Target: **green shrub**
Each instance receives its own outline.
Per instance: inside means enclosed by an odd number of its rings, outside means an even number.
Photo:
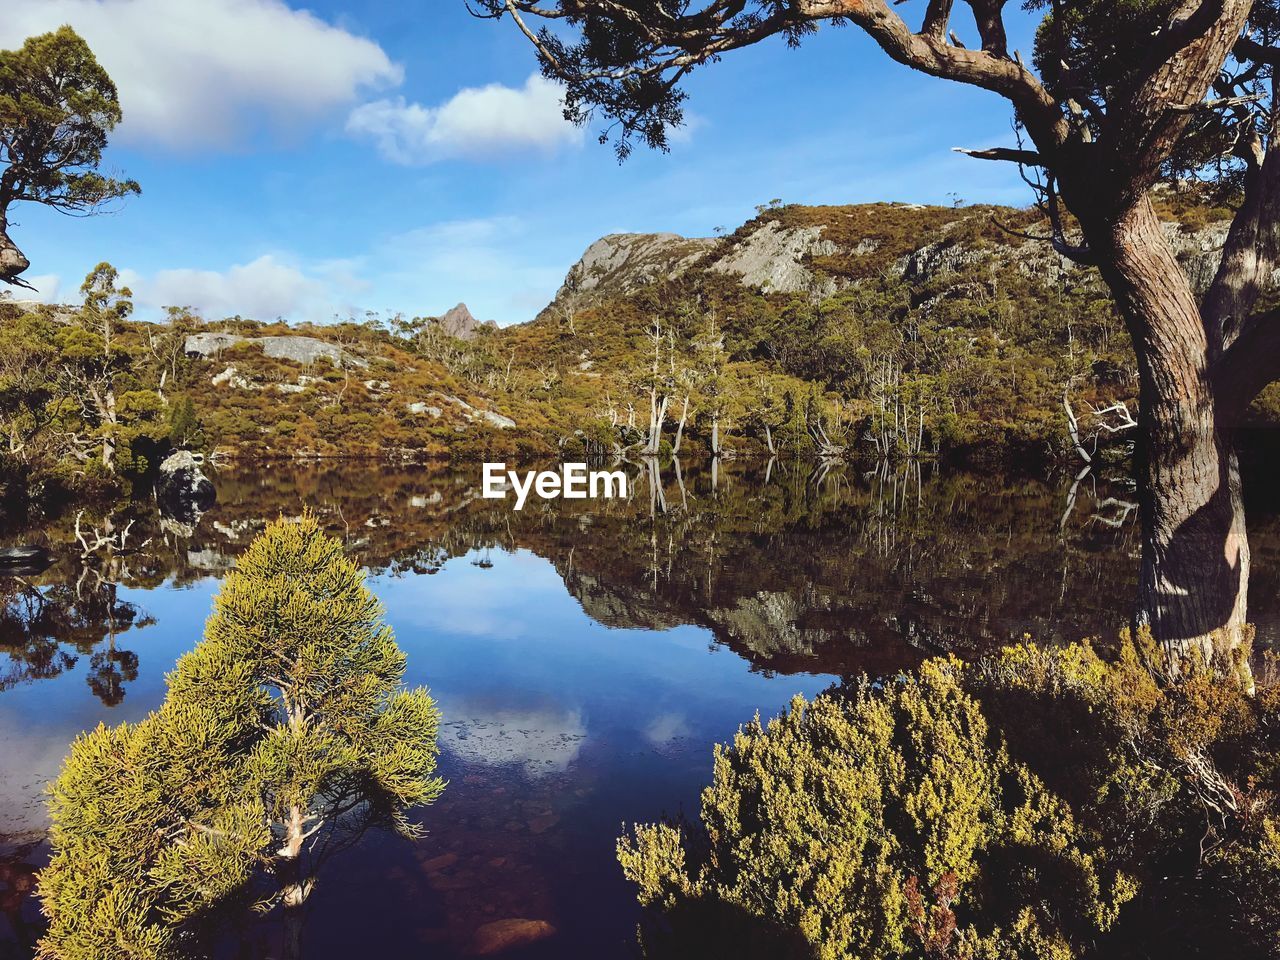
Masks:
[[[648,911],[640,938],[648,956],[744,955],[808,958],[1041,958],[1213,956],[1228,941],[1234,957],[1272,957],[1280,931],[1280,828],[1275,797],[1280,787],[1280,697],[1268,690],[1254,697],[1230,674],[1187,663],[1175,682],[1158,683],[1148,671],[1150,642],[1125,638],[1110,661],[1085,644],[1049,649],[1026,643],[969,667],[955,659],[927,661],[917,672],[795,701],[788,712],[763,727],[757,717],[716,753],[713,782],[703,793],[700,823],[641,825],[619,841],[618,858]]]
[[[299,522],[275,521],[254,541],[222,586],[202,642],[177,662],[162,706],[136,724],[102,725],[78,738],[50,794],[52,860],[39,877],[39,894],[50,925],[37,950],[42,960],[100,960],[111,957],[147,960],[184,956],[220,913],[256,900],[259,909],[283,908],[287,956],[298,956],[302,908],[314,885],[319,862],[372,826],[419,832],[406,818],[407,809],[433,802],[445,785],[434,775],[439,714],[427,691],[402,687],[405,660],[358,568],[308,514]]]

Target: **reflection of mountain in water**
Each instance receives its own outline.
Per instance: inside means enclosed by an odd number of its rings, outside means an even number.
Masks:
[[[21,538],[49,544],[58,560],[45,574],[6,585],[0,615],[12,661],[26,663],[15,682],[58,672],[59,656],[107,645],[97,658],[104,694],[121,697],[130,666],[107,641],[138,614],[114,606],[114,585],[143,588],[221,576],[269,519],[311,507],[367,566],[393,575],[434,574],[448,561],[474,550],[523,549],[550,560],[586,613],[605,626],[660,629],[696,623],[763,670],[833,673],[890,671],[930,653],[986,649],[1029,633],[1045,641],[1111,634],[1127,606],[1136,565],[1134,519],[1114,507],[1126,495],[1088,488],[1064,519],[1065,489],[1042,482],[967,475],[929,476],[917,467],[862,475],[837,470],[815,480],[794,465],[770,470],[720,466],[714,487],[710,471],[632,470],[631,497],[625,501],[536,501],[517,514],[508,502],[477,498],[478,471],[374,471],[350,464],[328,467],[246,465],[218,474],[219,500],[195,526],[162,521],[151,504],[134,504],[114,519],[117,526],[134,519],[134,543],[150,542],[103,582],[101,596],[83,597],[83,571],[67,521]],[[1252,612],[1268,637],[1275,614],[1274,572],[1261,562],[1254,574]],[[1256,557],[1266,558],[1280,539],[1272,516],[1250,518]]]

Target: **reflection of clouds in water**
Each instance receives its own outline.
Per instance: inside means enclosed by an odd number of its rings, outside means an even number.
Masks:
[[[529,611],[554,609],[551,603],[566,596],[563,581],[549,561],[523,551],[486,553],[473,550],[464,557],[452,560],[443,567],[441,579],[418,578],[398,584],[386,582],[385,597],[394,622],[403,628],[417,627],[443,634],[503,640],[527,638],[535,633],[535,622]],[[497,570],[478,567],[473,561],[487,556]]]
[[[691,731],[687,721],[683,714],[668,712],[657,716],[644,728],[644,738],[655,747],[665,747],[674,741],[688,736]]]
[[[586,738],[586,729],[580,709],[571,711],[554,706],[525,708],[513,707],[490,707],[482,701],[442,702],[441,709],[446,721],[441,725],[440,738],[442,747],[465,762],[492,765],[520,764],[528,775],[535,776],[565,771],[578,755]]]
[[[23,716],[0,710],[0,756],[4,758],[0,780],[0,833],[18,835],[45,829],[47,822],[44,791],[46,784],[58,775],[71,742],[79,731],[72,719],[67,725],[50,727],[24,722]]]

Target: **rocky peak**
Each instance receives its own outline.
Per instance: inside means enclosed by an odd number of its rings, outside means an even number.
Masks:
[[[686,238],[674,233],[625,233],[607,235],[591,244],[578,262],[571,267],[559,295],[582,294],[625,294],[657,280],[672,279],[680,275],[714,247],[716,241],[705,238]]]
[[[1080,270],[1044,243],[1019,240],[991,229],[992,219],[1025,217],[1025,211],[985,206],[955,208],[894,203],[826,207],[785,207],[769,211],[724,238],[688,238],[672,233],[611,234],[593,242],[569,271],[552,307],[625,295],[653,282],[674,279],[692,271],[735,276],[742,285],[773,293],[826,297],[867,277],[892,273],[916,285],[938,276],[984,266],[995,268],[1012,264],[1025,275],[1050,279]],[[1204,289],[1216,268],[1227,224],[1216,222],[1191,230],[1176,222],[1165,222],[1164,229],[1197,288]]]
[[[467,340],[473,338],[481,327],[496,327],[496,323],[492,321],[481,322],[476,319],[465,304],[460,302],[439,318],[437,322],[443,331],[447,334],[458,339]]]
[[[554,303],[581,296],[621,296],[656,281],[675,279],[694,268],[738,277],[742,284],[777,293],[834,293],[836,283],[810,269],[810,258],[840,253],[839,245],[823,237],[823,225],[790,227],[773,220],[756,223],[731,238],[689,238],[673,233],[610,234],[592,243],[569,271]]]

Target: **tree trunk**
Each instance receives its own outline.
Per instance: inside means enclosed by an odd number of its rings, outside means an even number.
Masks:
[[[312,884],[310,880],[302,876],[301,854],[305,836],[305,815],[302,809],[296,806],[291,808],[289,819],[286,823],[285,841],[278,852],[277,873],[281,886],[283,918],[282,960],[301,960],[305,906]]]
[[[304,923],[304,901],[297,899],[297,891],[293,889],[286,889],[283,910],[282,960],[302,960],[302,938]]]
[[[683,402],[682,412],[676,433],[672,452],[673,456],[678,456],[680,449],[688,412],[690,397],[686,395]]]
[[[8,283],[14,283],[20,275],[28,269],[30,263],[28,259],[9,237],[7,233],[7,218],[0,212],[0,281]]]
[[[1141,573],[1133,625],[1148,626],[1175,662],[1189,652],[1234,649],[1245,639],[1249,558],[1238,468],[1233,448],[1233,423],[1221,411],[1214,392],[1210,364],[1217,349],[1203,323],[1198,301],[1146,198],[1114,221],[1101,269],[1126,318],[1137,352],[1140,377],[1140,425],[1137,459],[1142,545]]]
[[[109,386],[105,391],[104,430],[102,458],[102,464],[110,474],[115,472],[116,454],[116,438],[117,416],[116,397],[114,388]]]

